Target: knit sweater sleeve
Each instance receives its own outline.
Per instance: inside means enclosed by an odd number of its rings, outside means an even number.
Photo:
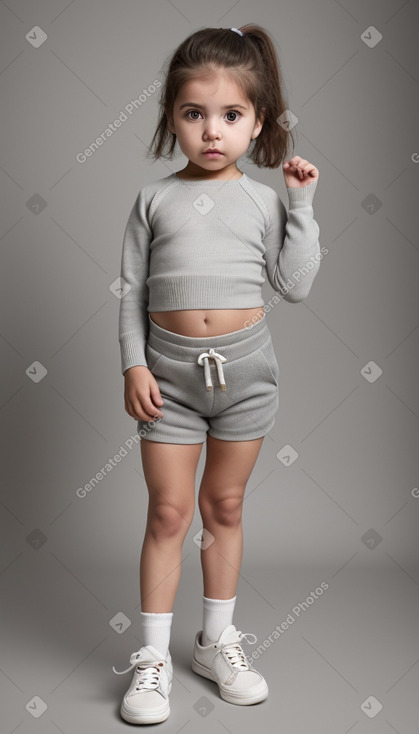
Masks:
[[[146,342],[148,337],[148,313],[147,308],[149,297],[149,290],[146,284],[149,268],[149,246],[152,239],[152,231],[147,218],[147,196],[144,188],[139,192],[128,219],[123,239],[121,266],[122,292],[119,314],[119,337],[122,375],[130,367],[138,365],[147,366],[145,351]]]
[[[273,198],[270,207],[270,216],[271,220],[263,241],[266,250],[264,256],[266,264],[266,274],[269,282],[275,290],[279,291],[285,301],[298,302],[303,300],[307,297],[320,266],[319,226],[314,218],[312,202],[318,179],[301,188],[287,188],[289,203],[288,217],[285,208],[278,194],[272,188]]]

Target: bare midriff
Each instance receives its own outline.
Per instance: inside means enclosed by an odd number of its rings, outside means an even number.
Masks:
[[[246,309],[211,309],[195,310],[191,309],[159,312],[150,312],[151,319],[164,329],[187,336],[194,337],[216,336],[245,328],[265,317],[263,306]]]

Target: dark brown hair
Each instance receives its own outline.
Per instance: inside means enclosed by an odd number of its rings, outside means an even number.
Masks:
[[[254,106],[256,119],[263,117],[263,126],[259,134],[251,143],[251,148],[246,154],[258,167],[277,168],[287,158],[290,135],[295,148],[291,131],[287,129],[286,124],[280,124],[277,119],[287,108],[279,62],[273,41],[263,27],[253,24],[240,27],[243,37],[229,28],[207,28],[197,31],[184,40],[177,48],[169,61],[160,97],[160,114],[158,124],[148,150],[147,156],[172,158],[176,143],[176,134],[169,131],[167,122],[173,114],[175,100],[184,82],[197,78],[208,72],[225,68]]]

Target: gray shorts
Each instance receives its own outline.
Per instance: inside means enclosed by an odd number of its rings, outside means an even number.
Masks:
[[[279,368],[265,316],[251,326],[225,334],[209,337],[189,337],[162,328],[149,317],[149,333],[146,348],[146,358],[149,369],[157,381],[163,401],[161,409],[165,416],[151,421],[138,421],[137,431],[141,438],[167,443],[188,444],[205,442],[207,434],[228,441],[251,440],[264,436],[274,425],[279,402]]]

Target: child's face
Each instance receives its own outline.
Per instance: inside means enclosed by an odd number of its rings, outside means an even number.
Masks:
[[[223,71],[217,71],[199,79],[187,82],[182,87],[175,101],[172,120],[168,121],[169,131],[177,135],[177,140],[182,151],[192,164],[191,171],[199,175],[199,168],[204,172],[214,172],[226,169],[236,170],[236,161],[247,151],[252,139],[256,138],[262,128],[263,122],[256,121],[254,106],[243,94],[239,86]],[[211,157],[203,153],[207,148],[216,148],[221,151],[222,155]]]

